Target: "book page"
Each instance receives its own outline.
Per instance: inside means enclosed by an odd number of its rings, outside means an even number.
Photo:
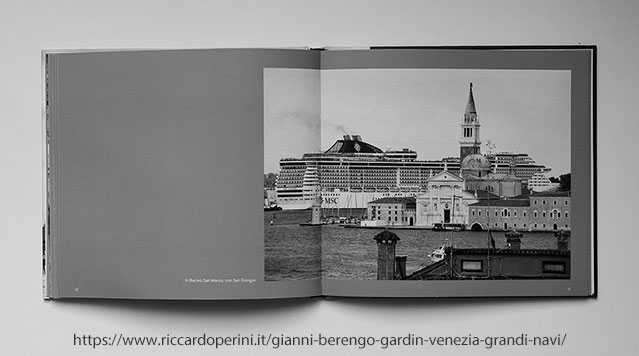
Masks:
[[[326,51],[322,53],[321,88],[322,143],[323,155],[307,162],[316,166],[324,215],[335,217],[322,220],[322,252],[323,294],[338,296],[416,297],[431,296],[585,296],[593,294],[593,217],[591,129],[591,53],[589,49],[579,51],[458,49],[390,49],[363,51]]]
[[[311,71],[319,68],[319,52],[304,50],[226,50],[122,51],[48,54],[49,158],[50,177],[47,202],[50,210],[49,236],[49,296],[55,298],[233,299],[298,297],[320,295],[319,278],[306,278],[266,281],[271,272],[265,265],[265,225],[263,169],[266,165],[263,150],[265,141],[272,138],[264,136],[265,92],[272,92],[268,79],[268,68],[294,68]],[[296,82],[295,91],[311,106],[319,106],[318,80],[311,75]],[[307,252],[319,262],[319,249],[311,248]]]

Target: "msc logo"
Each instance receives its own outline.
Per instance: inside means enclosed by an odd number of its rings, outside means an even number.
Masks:
[[[323,204],[332,204],[337,205],[339,201],[340,200],[336,197],[327,197],[323,198]]]

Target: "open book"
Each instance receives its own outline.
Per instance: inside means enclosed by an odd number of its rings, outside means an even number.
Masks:
[[[594,46],[565,47],[381,48],[343,50],[269,49],[43,51],[44,209],[44,296],[48,298],[243,299],[327,296],[390,297],[591,296],[596,295],[595,214]]]

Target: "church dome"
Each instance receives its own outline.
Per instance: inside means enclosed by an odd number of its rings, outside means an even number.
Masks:
[[[462,160],[460,167],[463,173],[470,172],[489,172],[491,169],[491,164],[489,160],[484,156],[480,154],[470,154]]]

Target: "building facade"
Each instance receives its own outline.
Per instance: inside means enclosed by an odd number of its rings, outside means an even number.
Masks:
[[[530,230],[530,218],[531,212],[529,199],[511,199],[485,200],[469,205],[469,226],[471,230],[503,230],[515,229],[520,230]]]
[[[411,226],[415,225],[416,215],[416,199],[413,197],[387,197],[372,201],[367,203],[367,221],[362,222],[362,226]]]
[[[433,227],[436,223],[468,226],[468,206],[479,201],[477,197],[473,194],[465,190],[464,179],[457,175],[447,171],[432,176],[428,181],[428,187],[426,192],[416,198],[416,225],[428,227]]]
[[[570,192],[555,191],[557,192],[546,192],[530,195],[530,208],[532,212],[531,222],[533,230],[571,230],[571,201]]]
[[[512,229],[528,231],[547,231],[570,230],[571,203],[570,192],[549,192],[547,193],[515,197],[510,199],[488,200],[482,200],[469,206],[469,227],[473,230],[508,230]]]

